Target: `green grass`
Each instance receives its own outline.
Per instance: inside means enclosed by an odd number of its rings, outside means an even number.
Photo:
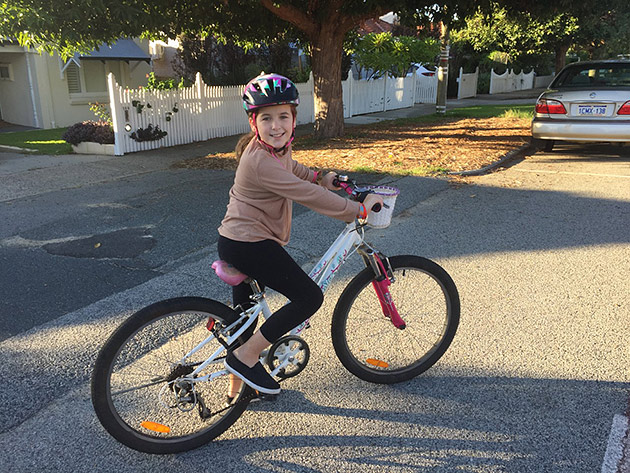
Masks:
[[[527,104],[497,104],[495,105],[483,105],[448,109],[445,115],[434,113],[434,114],[415,117],[398,119],[391,121],[384,121],[373,125],[376,127],[386,127],[390,124],[405,126],[405,125],[422,124],[439,122],[445,119],[470,118],[492,118],[496,117],[503,118],[524,118],[529,119],[533,118],[534,110],[534,106]]]
[[[34,154],[48,154],[52,155],[69,154],[73,153],[71,145],[63,140],[61,137],[67,128],[55,128],[57,129],[34,130],[15,132],[0,133],[0,145],[10,146],[25,149],[32,149]]]
[[[533,118],[534,106],[529,104],[521,104],[517,105],[513,104],[497,104],[495,105],[472,106],[470,107],[456,108],[449,110],[447,110],[446,117],[463,118],[491,118],[495,117],[506,118]]]

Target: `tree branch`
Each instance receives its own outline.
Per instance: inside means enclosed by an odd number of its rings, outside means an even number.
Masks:
[[[275,15],[283,20],[287,21],[306,33],[308,37],[315,37],[319,28],[318,24],[314,22],[312,18],[305,12],[291,5],[281,4],[276,0],[260,0],[261,5]]]
[[[361,23],[366,20],[379,17],[391,11],[391,6],[381,6],[375,8],[371,11],[349,16],[345,16],[339,26],[343,30],[348,31]]]

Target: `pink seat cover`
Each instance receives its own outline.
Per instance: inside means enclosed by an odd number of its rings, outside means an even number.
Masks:
[[[228,263],[222,260],[217,260],[212,263],[212,267],[215,271],[218,277],[229,285],[236,286],[240,284],[249,277],[239,271],[234,267]]]

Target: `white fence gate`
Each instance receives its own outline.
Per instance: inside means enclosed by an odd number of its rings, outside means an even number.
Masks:
[[[457,78],[458,86],[458,90],[457,99],[472,97],[475,97],[477,94],[477,89],[479,72],[479,68],[477,67],[474,73],[469,73],[463,74],[463,67],[460,67],[458,79]]]
[[[529,73],[525,74],[522,70],[519,74],[515,74],[513,70],[507,70],[504,74],[500,75],[491,70],[490,79],[490,88],[489,93],[493,94],[509,92],[527,89],[532,89],[534,86],[534,78],[535,74],[533,68]]]
[[[173,90],[125,89],[116,83],[114,75],[110,73],[108,79],[110,102],[115,139],[114,151],[116,155],[184,144],[248,132],[249,126],[242,109],[241,96],[243,86],[219,87],[204,84],[199,73],[192,87]],[[370,81],[349,79],[343,82],[344,117],[408,107],[420,102],[435,103],[437,92],[437,76],[427,77],[420,74],[413,74],[403,78],[384,78]],[[313,81],[312,74],[308,82],[296,84],[300,95],[300,104],[298,116],[298,124],[314,123],[314,102]]]
[[[404,78],[392,78],[385,76],[379,79],[363,80],[357,80],[350,75],[347,80],[342,81],[344,112],[344,119],[357,115],[411,107],[416,103],[435,103],[437,92],[437,76],[427,77],[420,74],[412,74]]]

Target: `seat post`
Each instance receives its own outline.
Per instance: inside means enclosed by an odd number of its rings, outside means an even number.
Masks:
[[[264,294],[258,283],[255,279],[251,278],[248,277],[244,282],[248,283],[253,293],[250,297],[253,301],[257,302],[264,298]]]

